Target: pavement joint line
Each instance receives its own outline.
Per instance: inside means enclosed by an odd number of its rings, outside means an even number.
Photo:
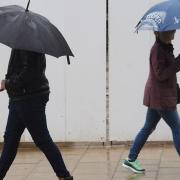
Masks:
[[[160,166],[162,158],[164,151],[164,145],[163,148],[161,151],[161,152],[158,165],[158,170],[156,175],[156,179],[154,180],[158,180],[159,176]]]
[[[114,178],[119,166],[122,164],[119,164],[123,162],[121,162],[122,160],[122,156],[124,153],[126,149],[125,148],[124,146],[122,153],[121,151],[119,159],[117,162],[117,164],[112,175],[112,176],[111,180],[113,180],[113,178]]]
[[[40,157],[40,160],[36,163],[32,163],[34,164],[34,168],[28,173],[24,180],[28,180],[26,179],[31,176],[32,172],[33,173],[40,163],[41,162],[42,162],[45,157],[45,154],[44,157],[43,155],[41,159]]]
[[[82,159],[85,155],[89,149],[90,145],[89,144],[82,154],[77,162],[72,170],[72,175],[74,171],[75,171],[79,164]]]

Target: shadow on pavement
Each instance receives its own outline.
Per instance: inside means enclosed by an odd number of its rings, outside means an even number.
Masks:
[[[126,180],[142,180],[140,179],[146,175],[143,174],[132,174],[128,176],[127,175]]]

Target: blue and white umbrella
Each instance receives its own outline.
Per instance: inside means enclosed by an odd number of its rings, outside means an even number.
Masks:
[[[169,0],[162,2],[155,5],[149,9],[141,19],[137,25],[136,27],[136,31],[143,30],[163,31],[168,31],[173,30],[180,29],[180,0]]]

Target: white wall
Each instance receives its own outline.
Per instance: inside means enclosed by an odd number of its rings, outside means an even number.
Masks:
[[[31,0],[31,4],[29,9],[45,16],[54,24],[58,27],[68,42],[76,57],[71,59],[71,65],[68,66],[65,58],[61,58],[57,59],[47,55],[47,76],[50,82],[51,91],[50,100],[47,106],[47,121],[50,132],[55,141],[105,141],[106,133],[106,124],[105,120],[106,114],[106,97],[105,93],[106,81],[106,23],[106,0],[53,0],[53,4],[50,0],[41,0],[35,1]],[[132,140],[144,123],[146,108],[142,105],[143,97],[144,87],[148,74],[148,64],[149,52],[154,40],[152,32],[139,32],[138,35],[134,33],[134,28],[139,19],[150,6],[161,1],[155,0],[124,1],[110,0],[110,96],[110,140],[116,140],[121,141]],[[0,96],[0,141],[2,141],[8,113],[8,97],[4,91]],[[149,140],[171,140],[171,132],[162,120]],[[0,62],[0,79],[4,78],[10,53],[10,49],[4,45],[0,45],[0,51],[1,55]],[[4,1],[0,1],[0,6],[12,4],[18,4],[25,7],[27,1],[17,0],[8,0]],[[180,33],[177,33],[177,37],[175,43],[175,54],[178,54]],[[22,141],[33,141],[27,131],[22,135]]]
[[[106,48],[105,39],[105,16],[106,18],[105,4],[103,0],[78,0],[74,1],[70,0],[53,0],[53,2],[48,0],[41,0],[35,1],[31,0],[31,3],[29,9],[45,16],[60,29],[73,51],[75,58],[71,58],[71,65],[68,66],[65,58],[61,58],[57,59],[47,55],[47,76],[50,82],[51,92],[50,100],[47,106],[47,121],[50,132],[55,141],[105,141],[105,59],[105,46]],[[0,96],[1,100],[0,109],[1,112],[0,117],[0,141],[2,138],[8,113],[7,108],[7,103],[8,99],[6,94],[2,93]],[[0,46],[0,50],[2,59],[0,65],[1,78],[3,78],[6,71],[10,49],[4,46]],[[27,1],[17,0],[0,1],[0,6],[3,6],[11,4],[18,4],[25,7]],[[25,132],[22,137],[22,141],[31,141],[31,138],[28,132]]]
[[[67,70],[67,82],[66,86],[67,94],[67,113],[66,111],[67,119],[67,125],[66,140],[77,141],[105,141],[105,97],[105,75],[106,43],[105,28],[106,6],[103,0],[78,0],[74,1],[70,0],[65,0],[65,16],[66,22],[65,26],[73,48],[75,53],[76,57],[73,61],[72,65]]]

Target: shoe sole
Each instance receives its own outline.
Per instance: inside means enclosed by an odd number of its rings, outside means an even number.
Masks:
[[[122,164],[122,166],[126,168],[131,170],[132,171],[137,174],[144,174],[146,172],[144,171],[138,171],[130,167],[125,164]]]

